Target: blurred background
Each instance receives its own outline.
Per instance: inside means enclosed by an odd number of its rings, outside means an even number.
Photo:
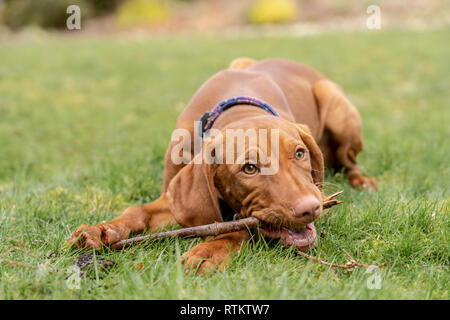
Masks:
[[[367,17],[366,10],[369,5],[375,4],[382,8],[382,26],[423,28],[433,26],[447,25],[450,21],[450,5],[448,0],[382,0],[378,1],[366,0],[253,0],[244,1],[240,0],[38,0],[0,0],[0,29],[3,34],[13,31],[44,29],[49,30],[66,31],[67,7],[74,4],[81,8],[82,25],[81,32],[89,33],[152,32],[158,33],[169,32],[173,33],[188,32],[210,33],[219,32],[237,33],[261,30],[268,32],[310,33],[326,29],[337,30],[342,29],[351,30],[364,28]]]

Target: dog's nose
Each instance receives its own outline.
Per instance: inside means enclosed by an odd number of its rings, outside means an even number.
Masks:
[[[296,203],[293,208],[293,215],[303,220],[304,223],[309,223],[314,221],[320,214],[320,202],[316,197],[312,195],[308,195],[299,199]]]

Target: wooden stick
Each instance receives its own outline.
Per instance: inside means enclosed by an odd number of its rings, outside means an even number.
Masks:
[[[225,233],[240,231],[246,229],[254,229],[259,226],[260,222],[256,217],[249,217],[234,221],[215,223],[207,225],[193,227],[158,233],[137,237],[119,241],[111,245],[110,248],[117,250],[145,241],[155,241],[161,239],[174,237],[185,238],[216,236]],[[323,208],[326,209],[343,202],[335,199],[339,195],[343,192],[340,191],[325,198],[323,202]]]
[[[111,245],[111,249],[121,249],[138,243],[144,241],[153,241],[165,238],[177,237],[180,238],[188,238],[199,237],[216,236],[225,233],[234,232],[246,229],[254,229],[261,223],[255,216],[234,221],[224,222],[220,223],[216,222],[212,224],[169,231],[142,236],[119,241]]]
[[[220,223],[216,222],[212,224],[157,233],[119,241],[111,245],[111,248],[116,250],[128,247],[144,241],[155,241],[161,239],[174,237],[183,238],[188,238],[214,236],[225,233],[234,232],[246,229],[255,229],[262,223],[255,217],[249,217],[234,221]],[[384,263],[379,265],[369,265],[357,262],[347,251],[343,250],[344,253],[349,257],[349,261],[344,265],[331,263],[316,257],[307,254],[301,251],[297,251],[298,254],[310,260],[335,268],[352,269],[358,266],[366,268],[381,268],[388,265],[388,263]],[[323,209],[328,209],[343,202],[342,201],[334,199],[344,191],[340,191],[324,198],[323,203]]]
[[[343,203],[343,201],[337,200],[333,198],[335,198],[343,193],[343,191],[340,191],[324,198],[323,203],[323,209],[327,209],[333,207],[331,206],[337,205]]]
[[[13,246],[6,251],[4,253],[0,254],[0,263],[2,262],[7,263],[9,264],[11,268],[13,268],[17,266],[20,266],[31,269],[39,269],[39,266],[31,265],[23,263],[18,261],[8,259],[4,259],[1,257],[5,256],[10,253],[16,251],[20,251],[29,256],[39,261],[44,265],[55,269],[51,271],[48,272],[53,273],[57,272],[57,269],[53,266],[47,263],[44,259],[40,258],[29,251],[22,247]],[[24,243],[21,241],[13,240],[19,243]],[[10,240],[12,239],[7,239]]]
[[[9,264],[11,268],[13,268],[17,266],[20,266],[31,269],[38,269],[38,266],[30,265],[22,263],[21,262],[8,259],[0,259],[0,262],[4,262]]]
[[[339,264],[330,263],[326,261],[316,257],[314,257],[305,253],[301,251],[297,251],[297,255],[298,254],[310,260],[312,260],[328,266],[333,267],[345,269],[352,269],[357,266],[367,268],[381,268],[386,266],[390,264],[387,262],[377,265],[369,265],[357,262],[353,257],[351,257],[343,248],[343,251],[350,259],[345,265]]]

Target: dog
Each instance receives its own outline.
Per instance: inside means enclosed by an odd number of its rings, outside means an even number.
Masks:
[[[186,227],[191,227],[223,221],[226,214],[232,211],[242,217],[255,216],[264,223],[259,230],[263,236],[280,239],[289,245],[295,245],[302,250],[310,249],[316,240],[314,222],[322,213],[324,167],[343,169],[352,187],[374,190],[378,187],[375,178],[363,176],[355,158],[363,149],[361,118],[357,110],[344,94],[338,85],[310,67],[284,59],[266,59],[259,61],[248,58],[238,58],[231,63],[228,69],[216,73],[199,88],[177,120],[176,128],[185,130],[191,138],[181,145],[188,151],[193,149],[195,137],[213,129],[220,133],[229,130],[278,130],[278,157],[264,163],[257,158],[250,161],[213,162],[199,161],[206,151],[186,153],[192,158],[180,163],[173,162],[173,156],[180,154],[180,141],[170,141],[166,154],[161,197],[151,203],[126,209],[121,216],[111,221],[92,226],[81,225],[68,240],[71,244],[81,248],[99,248],[129,237],[131,233],[153,232],[165,226],[176,224]],[[226,267],[231,258],[251,236],[247,230],[219,235],[200,243],[182,255],[181,262],[185,264],[187,272],[194,270],[199,274]],[[219,143],[210,137],[202,140],[203,147],[213,158],[217,156],[217,148],[228,143],[233,148],[236,141],[225,136]],[[235,154],[234,160],[239,157],[249,160],[252,151],[247,143],[244,150]],[[271,165],[273,161],[278,161],[276,173],[263,175],[261,171]],[[263,159],[263,151],[258,146],[254,151]],[[275,140],[271,138],[269,144],[274,146]]]

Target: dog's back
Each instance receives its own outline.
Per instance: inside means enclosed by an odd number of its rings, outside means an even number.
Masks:
[[[308,125],[312,134],[316,139],[321,133],[319,132],[321,127],[319,113],[312,89],[314,82],[326,78],[310,67],[284,59],[267,59],[259,61],[247,58],[239,58],[232,62],[229,69],[218,72],[205,82],[199,89],[178,119],[177,128],[185,128],[193,131],[193,123],[205,112],[211,109],[216,103],[235,96],[254,96],[267,102],[287,119],[299,123]]]
[[[313,89],[314,83],[326,78],[317,71],[310,67],[296,62],[284,59],[264,59],[249,66],[246,70],[250,71],[259,72],[268,75],[282,90],[287,100],[290,107],[290,111],[293,116],[295,122],[308,125],[314,137],[316,138],[321,135],[320,130],[320,121],[318,105],[314,96]]]

